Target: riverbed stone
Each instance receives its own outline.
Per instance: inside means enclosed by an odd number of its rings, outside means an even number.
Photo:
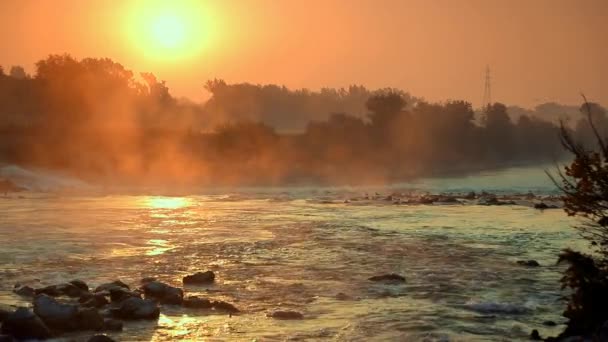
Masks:
[[[303,314],[299,312],[290,310],[276,310],[267,314],[267,316],[275,319],[286,320],[299,320],[304,318]]]
[[[200,298],[196,296],[192,296],[185,298],[183,301],[183,306],[188,308],[203,309],[210,309],[214,306],[213,305],[210,300],[204,298]]]
[[[212,304],[213,309],[217,311],[222,311],[230,313],[236,313],[240,311],[232,304],[224,301],[213,301]]]
[[[160,313],[160,309],[155,301],[148,299],[143,299],[135,297],[131,297],[121,302],[119,307],[111,311],[116,317],[126,319],[132,320],[143,319],[157,319]]]
[[[27,308],[23,307],[19,308],[5,319],[0,329],[1,333],[13,336],[14,338],[26,340],[29,339],[47,339],[52,336],[50,330],[42,320],[30,310]]]
[[[192,275],[188,275],[184,277],[183,278],[183,283],[186,284],[206,284],[213,283],[215,279],[215,275],[213,271],[206,271],[204,272],[198,272]]]
[[[153,281],[147,283],[142,286],[145,296],[157,299],[163,304],[181,305],[183,301],[183,290],[158,281]]]
[[[89,342],[115,342],[115,340],[106,335],[102,334],[98,334],[91,337],[86,341]]]
[[[100,330],[104,325],[104,318],[100,314],[97,309],[93,308],[79,308],[77,315],[78,323],[78,330]]]
[[[15,287],[13,291],[16,294],[20,296],[27,297],[33,297],[35,294],[35,289],[29,286],[25,285],[23,286],[19,285],[15,285]]]
[[[405,277],[402,276],[394,273],[389,273],[391,274],[386,274],[375,276],[368,278],[368,280],[376,282],[385,282],[402,283],[406,281]]]
[[[96,292],[109,291],[110,289],[118,287],[130,290],[129,286],[123,282],[119,280],[118,280],[111,282],[102,284],[97,287],[96,288],[94,292]]]
[[[517,264],[528,267],[538,267],[541,265],[535,260],[519,260],[518,259]]]
[[[104,318],[102,330],[107,331],[122,331],[123,329],[123,322],[114,319],[108,318],[106,318],[105,320]]]
[[[34,313],[43,320],[46,325],[52,328],[63,330],[73,330],[77,329],[78,323],[78,306],[76,305],[60,303],[52,297],[51,297],[44,294],[36,296],[33,303]]]
[[[83,281],[79,279],[75,279],[69,282],[69,283],[75,286],[85,292],[89,292],[89,288],[88,284]]]

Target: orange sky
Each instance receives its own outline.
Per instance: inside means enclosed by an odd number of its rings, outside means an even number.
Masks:
[[[577,104],[581,90],[592,100],[608,104],[608,88],[603,84],[608,78],[608,0],[602,0],[319,0],[251,0],[197,1],[190,11],[200,12],[200,30],[188,41],[194,54],[174,59],[170,52],[133,42],[133,33],[141,23],[135,19],[158,6],[167,6],[181,1],[63,0],[2,0],[0,4],[0,65],[20,64],[32,71],[34,62],[51,53],[70,53],[76,57],[109,57],[136,71],[152,71],[167,82],[174,95],[200,100],[206,96],[202,87],[205,80],[218,77],[230,82],[274,83],[315,89],[326,86],[341,87],[356,83],[373,88],[386,86],[397,87],[431,100],[465,99],[479,106],[483,93],[484,66],[488,63],[493,71],[493,100],[529,106],[548,101]]]

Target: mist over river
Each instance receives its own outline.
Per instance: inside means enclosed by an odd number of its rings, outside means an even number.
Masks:
[[[492,171],[465,177],[423,180],[387,187],[196,189],[186,196],[134,195],[116,195],[94,190],[77,182],[67,182],[70,192],[60,192],[54,185],[55,178],[20,175],[13,169],[3,169],[32,190],[0,197],[0,303],[14,306],[31,304],[12,292],[15,282],[40,287],[79,278],[94,286],[117,278],[136,287],[142,277],[152,277],[182,288],[182,276],[210,269],[218,276],[214,285],[203,287],[185,287],[186,295],[195,294],[232,303],[242,311],[237,315],[211,314],[180,307],[162,306],[159,321],[127,322],[122,332],[108,334],[120,341],[230,340],[235,341],[331,340],[346,341],[390,340],[407,341],[500,341],[527,340],[531,329],[538,329],[543,336],[557,335],[562,329],[564,303],[560,301],[560,267],[556,265],[558,251],[569,246],[584,251],[586,244],[571,227],[577,223],[560,209],[540,211],[524,203],[495,206],[478,205],[474,200],[451,204],[403,204],[383,199],[390,194],[457,193],[489,191],[501,196],[521,195],[531,191],[538,197],[558,194],[541,166]],[[304,320],[276,320],[266,316],[269,311],[280,308],[302,312]],[[388,273],[402,274],[407,282],[400,284],[373,283],[367,278]],[[517,260],[538,260],[540,267],[522,267]],[[66,334],[66,338],[85,338],[91,334]],[[545,321],[558,322],[558,326],[544,326]]]

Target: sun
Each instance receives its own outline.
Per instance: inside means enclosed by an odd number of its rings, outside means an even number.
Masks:
[[[150,0],[146,1],[133,2],[131,8],[127,9],[128,14],[125,24],[128,38],[129,46],[136,49],[136,53],[149,59],[158,60],[178,60],[200,55],[203,50],[209,46],[213,21],[204,2],[193,0],[157,1]]]

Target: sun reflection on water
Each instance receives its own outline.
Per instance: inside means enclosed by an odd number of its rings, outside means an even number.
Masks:
[[[151,208],[158,209],[177,209],[189,206],[193,202],[189,199],[184,197],[151,197],[146,200],[146,204]]]

